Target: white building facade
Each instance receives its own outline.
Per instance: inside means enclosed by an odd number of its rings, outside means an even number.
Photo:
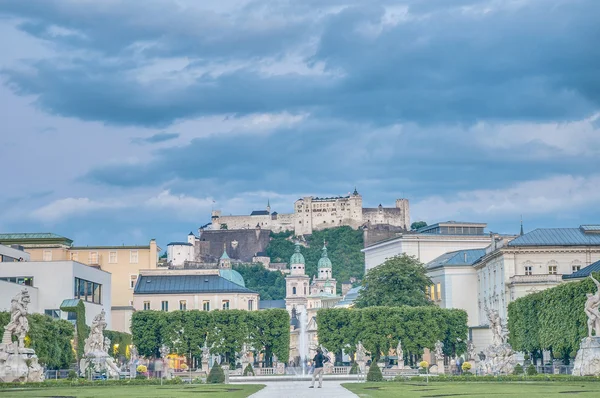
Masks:
[[[46,314],[50,316],[66,319],[68,315],[60,310],[61,304],[66,300],[79,299],[83,300],[86,311],[86,323],[90,326],[94,317],[104,309],[106,314],[107,328],[111,330],[111,274],[107,272],[73,261],[52,261],[48,262],[0,262],[0,311],[9,310],[12,297],[22,289],[28,289],[31,296],[30,312]]]

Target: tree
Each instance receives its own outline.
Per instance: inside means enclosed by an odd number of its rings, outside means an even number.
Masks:
[[[288,312],[284,309],[269,309],[271,310],[254,311],[248,313],[248,328],[250,344],[255,348],[260,349],[264,354],[267,368],[272,365],[271,360],[273,354],[277,356],[278,360],[283,362],[287,362],[289,358],[289,348],[290,340],[289,336],[290,324],[290,318]]]
[[[417,230],[421,228],[426,227],[428,224],[424,221],[416,221],[411,224],[411,230]]]
[[[237,353],[241,352],[243,344],[249,341],[248,330],[248,311],[238,310],[218,310],[210,312],[211,320],[207,337],[207,344],[211,348],[210,352],[213,354],[222,355],[227,363],[234,363],[235,359]]]
[[[188,311],[174,311],[166,314],[166,320],[161,335],[163,339],[163,343],[179,354],[185,356],[191,354],[196,357],[200,357],[202,353],[202,348],[205,344],[206,338],[210,325],[210,313],[205,311],[193,310]]]
[[[162,332],[165,325],[166,312],[146,310],[133,313],[131,324],[131,328],[133,339],[133,343],[137,348],[140,355],[147,357],[158,357],[160,348],[162,344],[163,340]]]
[[[372,362],[368,371],[367,376],[367,381],[370,382],[382,382],[383,380],[383,376],[381,371],[376,361],[372,361]]]
[[[426,273],[425,267],[416,258],[403,254],[388,259],[383,263],[369,271],[362,282],[363,289],[360,290],[357,300],[355,302],[355,307],[360,308],[372,306],[426,306],[434,304],[427,297],[426,290],[432,283]]]
[[[219,364],[215,362],[209,373],[207,377],[206,383],[209,384],[223,384],[225,381],[225,375],[223,370]]]
[[[242,276],[245,282],[246,288],[259,292],[261,300],[276,300],[285,298],[285,277],[281,271],[270,271],[260,264],[243,265],[234,265],[233,269],[239,272]]]

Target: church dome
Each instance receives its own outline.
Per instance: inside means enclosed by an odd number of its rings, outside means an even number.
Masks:
[[[305,264],[305,259],[301,252],[300,251],[300,244],[296,242],[295,250],[294,254],[291,256],[290,260],[290,264]]]
[[[228,269],[220,269],[219,271],[219,275],[223,278],[240,286],[245,287],[245,282],[241,274],[238,272],[234,270]]]
[[[322,256],[318,262],[318,269],[327,268],[332,268],[332,263],[330,259],[328,258],[327,249],[325,245],[322,250]]]

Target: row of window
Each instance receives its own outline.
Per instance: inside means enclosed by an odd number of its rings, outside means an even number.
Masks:
[[[441,283],[437,283],[437,284],[432,285],[429,287],[429,291],[428,293],[430,300],[435,301],[441,301],[442,299],[442,292]]]
[[[88,252],[88,264],[93,265],[100,264],[100,255],[98,251]],[[129,261],[132,264],[137,264],[139,260],[139,250],[130,250],[129,255],[130,258]],[[118,261],[118,251],[109,251],[108,262],[110,264],[116,264]],[[43,261],[52,261],[53,259],[52,250],[43,250]],[[70,252],[70,260],[75,261],[79,261],[79,252]]]
[[[102,285],[94,282],[89,281],[75,277],[74,280],[74,298],[81,299],[87,302],[101,304],[101,297]]]
[[[203,300],[203,311],[211,311],[211,302],[208,300]],[[179,300],[179,310],[183,311],[187,310],[187,300]],[[161,311],[168,312],[169,310],[169,302],[165,300],[161,302]],[[230,307],[230,300],[222,300],[221,307],[222,310],[228,310]],[[143,306],[143,310],[152,310],[150,301],[144,301]],[[254,311],[254,300],[248,300],[248,311]]]
[[[1,277],[0,280],[15,283],[22,285],[29,286],[33,287],[33,277]]]
[[[297,289],[296,287],[292,287],[292,294],[295,295],[297,294]],[[307,288],[305,285],[304,290],[304,295],[308,294],[307,293]]]
[[[557,275],[558,271],[558,266],[554,264],[550,265],[548,265],[548,274],[553,275]],[[533,266],[531,265],[527,265],[525,266],[524,267],[524,274],[527,275],[533,275]],[[572,265],[571,269],[573,274],[581,269],[581,265]]]

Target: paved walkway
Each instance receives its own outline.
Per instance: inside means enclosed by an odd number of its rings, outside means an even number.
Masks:
[[[350,398],[354,397],[358,398],[358,396],[341,386],[342,381],[332,381],[323,381],[323,387],[319,389],[317,381],[314,389],[309,388],[311,381],[273,382],[268,382],[256,383],[267,385],[264,389],[250,396],[250,398],[300,398],[304,397],[317,398]]]

